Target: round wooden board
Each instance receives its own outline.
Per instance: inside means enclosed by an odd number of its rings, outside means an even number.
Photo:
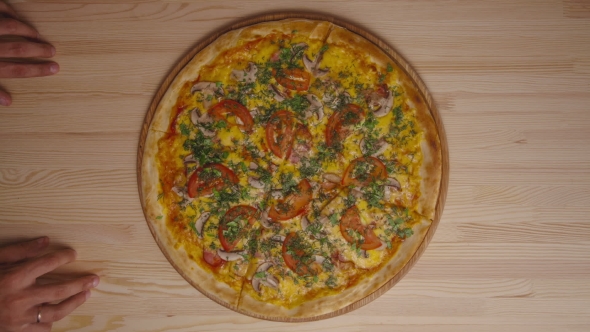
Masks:
[[[341,315],[357,309],[374,300],[386,292],[404,277],[423,253],[433,236],[441,217],[446,198],[449,175],[449,165],[447,141],[442,121],[432,98],[425,85],[418,75],[405,59],[392,48],[371,33],[341,19],[321,13],[297,12],[279,12],[270,14],[259,15],[233,23],[214,33],[200,42],[178,62],[164,80],[151,103],[145,118],[140,135],[137,162],[138,186],[142,207],[145,213],[145,203],[143,199],[141,171],[145,143],[153,117],[160,101],[177,75],[194,56],[220,36],[232,30],[264,22],[295,18],[327,21],[345,28],[361,36],[375,44],[391,57],[391,59],[411,77],[429,108],[437,128],[441,146],[442,172],[439,195],[436,206],[434,218],[421,244],[410,259],[401,270],[380,288],[360,300],[327,314],[306,318],[280,318],[262,315],[246,311],[219,300],[203,290],[185,275],[169,257],[155,233],[152,224],[147,222],[149,228],[156,242],[173,267],[192,285],[212,300],[228,308],[243,314],[258,318],[275,321],[292,322],[301,322],[321,320]]]

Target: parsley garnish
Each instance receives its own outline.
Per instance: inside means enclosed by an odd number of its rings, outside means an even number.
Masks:
[[[333,288],[337,287],[337,283],[336,285],[337,280],[336,277],[332,276],[330,276],[325,282],[326,286]]]
[[[309,107],[310,103],[306,98],[301,95],[297,94],[292,97],[294,98],[286,99],[281,102],[279,108],[283,109],[287,108],[293,110],[296,114],[303,115],[303,112]]]
[[[280,184],[281,182],[282,189],[281,189],[284,196],[286,196],[291,193],[295,191],[298,184],[294,179],[292,173],[282,173],[279,178]]]
[[[185,123],[181,123],[179,126],[181,134],[184,136],[189,136],[190,134],[190,130],[186,124]]]
[[[329,219],[332,225],[334,226],[338,224],[339,222],[339,218],[338,214],[333,214],[329,216]]]
[[[229,153],[214,145],[214,143],[212,139],[204,136],[199,130],[194,139],[188,139],[184,142],[183,147],[187,150],[191,151],[196,160],[202,165],[210,163],[221,163],[228,157]]]
[[[403,119],[403,112],[400,104],[393,109],[393,110],[395,117],[395,124],[398,125],[400,124]]]
[[[189,227],[193,230],[195,234],[198,234],[198,232],[195,226],[195,222],[193,221],[192,220],[189,224]]]

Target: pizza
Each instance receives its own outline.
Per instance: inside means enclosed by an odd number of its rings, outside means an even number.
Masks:
[[[261,23],[231,30],[204,47],[180,70],[155,107],[141,152],[140,187],[142,203],[148,224],[162,251],[182,276],[208,297],[234,310],[257,317],[276,320],[318,319],[342,310],[374,293],[400,273],[421,246],[435,219],[441,184],[442,164],[440,137],[429,107],[415,82],[395,60],[367,39],[330,22],[305,19],[289,19]]]

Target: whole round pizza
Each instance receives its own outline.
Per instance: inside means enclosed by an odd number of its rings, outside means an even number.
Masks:
[[[260,23],[230,30],[204,47],[180,70],[148,116],[144,142],[140,146],[140,193],[148,225],[163,252],[180,274],[208,297],[232,309],[253,316],[275,320],[305,320],[329,317],[370,296],[383,287],[388,289],[420,249],[424,249],[426,236],[437,217],[442,173],[442,158],[440,136],[429,106],[416,83],[396,60],[370,41],[342,27],[327,21],[294,18]]]

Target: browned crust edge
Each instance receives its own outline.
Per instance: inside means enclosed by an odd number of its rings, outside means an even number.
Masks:
[[[387,291],[405,275],[421,255],[432,237],[440,219],[446,196],[446,191],[448,183],[448,153],[444,131],[440,117],[425,86],[416,73],[400,55],[372,34],[347,22],[334,17],[316,13],[276,13],[253,17],[228,26],[201,42],[178,63],[164,81],[156,94],[148,111],[141,131],[137,162],[139,191],[143,210],[151,232],[162,251],[173,266],[187,281],[216,302],[238,312],[255,317],[270,320],[290,322],[313,321],[337,316],[356,309],[370,302]],[[148,197],[154,194],[154,186],[142,180],[143,176],[150,177],[149,171],[143,172],[144,167],[149,170],[149,165],[146,161],[152,156],[153,142],[147,141],[150,125],[154,120],[157,126],[152,132],[159,131],[163,128],[167,128],[168,123],[166,118],[155,120],[155,116],[158,106],[167,92],[172,91],[171,86],[177,87],[173,81],[192,58],[222,35],[237,29],[241,29],[257,23],[290,19],[301,19],[318,20],[331,22],[365,38],[371,42],[373,46],[389,55],[404,72],[409,82],[414,82],[416,87],[413,98],[419,97],[430,110],[430,117],[434,122],[435,128],[439,131],[426,130],[426,140],[434,135],[438,136],[440,147],[440,162],[435,164],[440,170],[440,180],[438,186],[432,184],[431,189],[439,194],[430,196],[428,205],[434,204],[432,222],[428,222],[430,226],[419,229],[412,244],[416,251],[409,250],[409,255],[402,257],[407,261],[391,271],[382,270],[384,275],[395,272],[395,276],[379,287],[357,287],[363,290],[364,297],[338,310],[313,316],[299,315],[284,317],[275,317],[248,311],[247,297],[237,309],[230,299],[229,303],[224,303],[222,299],[217,298],[194,283],[186,273],[175,264],[175,255],[185,250],[170,250],[175,247],[158,239],[157,234],[162,233],[156,226],[157,210],[150,210]],[[257,300],[258,308],[263,308]],[[157,196],[157,182],[155,191]],[[432,122],[426,119],[425,123]],[[218,290],[223,294],[224,290]]]

